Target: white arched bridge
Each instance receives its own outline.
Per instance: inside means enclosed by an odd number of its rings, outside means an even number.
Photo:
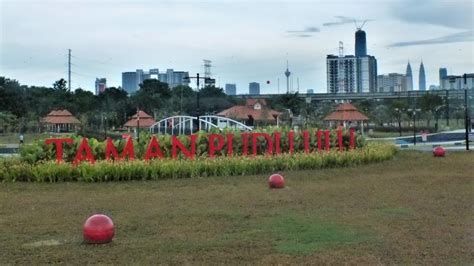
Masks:
[[[222,130],[226,128],[235,129],[243,131],[251,131],[252,128],[240,122],[224,117],[212,115],[207,115],[203,116],[199,116],[199,118],[192,116],[174,116],[163,119],[159,121],[153,125],[149,128],[150,132],[156,134],[168,134],[172,135],[189,134],[198,130],[209,131],[215,129]]]

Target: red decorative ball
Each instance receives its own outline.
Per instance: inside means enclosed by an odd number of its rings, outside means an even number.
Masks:
[[[105,215],[101,214],[95,214],[87,219],[84,225],[83,230],[83,236],[86,243],[93,244],[97,244],[108,243],[113,239],[115,231],[114,225],[112,219]]]
[[[274,174],[269,177],[268,182],[270,188],[284,188],[285,184],[285,182],[283,176],[279,174]]]
[[[433,155],[436,157],[444,157],[445,155],[445,149],[443,147],[439,146],[437,148],[436,146],[433,150]]]

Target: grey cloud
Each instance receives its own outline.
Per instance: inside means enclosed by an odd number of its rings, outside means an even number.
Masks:
[[[423,1],[401,0],[394,4],[393,8],[391,9],[394,16],[403,21],[411,23],[429,24],[460,29],[474,29],[474,24],[472,12],[474,8],[474,3],[470,0],[465,0],[449,1],[443,0]]]
[[[320,31],[319,28],[312,26],[308,27],[307,27],[303,30],[288,30],[287,33],[315,33]]]
[[[312,35],[308,34],[300,34],[296,36],[302,38],[312,37]]]
[[[347,24],[353,24],[354,22],[359,23],[361,23],[365,20],[357,20],[356,18],[343,16],[335,16],[335,18],[339,21],[331,22],[326,22],[322,24],[325,27],[337,26]],[[368,19],[367,19],[366,21],[373,21]]]
[[[466,32],[462,32],[448,35],[437,38],[428,39],[422,40],[410,41],[393,43],[388,47],[399,47],[412,46],[419,45],[440,44],[448,43],[467,42],[473,42],[474,40],[474,31],[464,31]]]

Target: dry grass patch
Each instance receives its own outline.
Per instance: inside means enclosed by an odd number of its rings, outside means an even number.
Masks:
[[[451,153],[445,158],[433,158],[430,153],[402,152],[393,160],[375,164],[349,168],[286,172],[287,188],[280,190],[268,190],[266,183],[267,175],[166,180],[152,182],[88,183],[8,183],[0,184],[0,264],[11,263],[31,264],[54,263],[84,264],[89,263],[136,264],[149,263],[201,264],[220,263],[242,264],[305,263],[404,264],[470,264],[474,262],[472,245],[474,216],[472,211],[473,193],[473,172],[474,153]],[[82,225],[88,216],[97,212],[111,215],[116,225],[116,237],[111,244],[93,246],[82,244]]]

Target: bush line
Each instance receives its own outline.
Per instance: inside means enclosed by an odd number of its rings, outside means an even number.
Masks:
[[[19,159],[8,158],[0,160],[0,180],[4,182],[14,182],[18,181],[33,182],[68,182],[72,181],[93,182],[125,181],[134,180],[154,180],[176,178],[188,178],[214,176],[234,176],[264,174],[269,174],[277,171],[296,170],[304,170],[353,166],[392,159],[396,152],[395,146],[387,144],[371,143],[362,148],[343,152],[335,150],[304,154],[306,153],[284,154],[275,156],[222,157],[214,158],[200,157],[193,160],[175,160],[171,159],[155,160],[147,162],[138,160],[117,162],[107,161],[99,161],[94,164],[85,163],[75,166],[69,163],[58,164],[53,161],[40,162],[35,164],[30,164]]]

